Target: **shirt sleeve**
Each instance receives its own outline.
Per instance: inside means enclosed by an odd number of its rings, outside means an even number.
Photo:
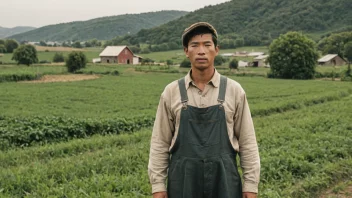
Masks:
[[[169,150],[171,143],[172,139],[172,135],[174,131],[174,126],[170,106],[165,98],[165,90],[160,98],[153,129],[151,140],[150,154],[149,158],[148,171],[149,179],[152,186],[152,193],[166,191],[166,186],[165,184],[167,176],[167,172],[169,161]]]
[[[250,111],[245,92],[242,89],[242,93],[240,95],[240,101],[237,107],[235,115],[234,126],[234,131],[238,139],[239,144],[239,148],[240,162],[243,174],[243,192],[249,192],[258,193],[258,187],[260,176],[260,161],[258,148],[255,133],[254,127]]]

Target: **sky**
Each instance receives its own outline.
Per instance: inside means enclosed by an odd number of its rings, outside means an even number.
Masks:
[[[165,10],[172,10],[193,11],[201,8],[207,5],[214,5],[225,2],[230,0],[0,0],[0,26],[10,28],[17,26],[26,26],[41,27],[47,25],[76,21],[82,21],[105,16],[140,13]]]

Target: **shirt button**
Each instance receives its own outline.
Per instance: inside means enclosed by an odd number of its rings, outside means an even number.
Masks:
[[[199,91],[198,94],[201,95],[202,93],[202,91]]]
[[[203,97],[207,96],[205,95],[205,94],[201,96]]]

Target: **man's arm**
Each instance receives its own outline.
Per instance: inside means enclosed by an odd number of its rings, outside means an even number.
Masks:
[[[174,129],[173,119],[171,115],[170,109],[170,105],[168,103],[165,99],[165,92],[161,95],[154,124],[151,140],[150,154],[148,167],[148,171],[150,182],[152,186],[152,193],[161,192],[166,191],[166,187],[165,183],[167,175],[167,171],[169,163],[169,150],[171,142]]]
[[[239,152],[242,170],[243,170],[243,193],[258,193],[258,188],[260,173],[260,162],[258,148],[255,133],[254,127],[249,107],[246,96],[244,91],[242,89],[240,97],[240,101],[237,107],[235,115],[234,130],[239,143]],[[251,197],[251,194],[246,194],[246,197]]]

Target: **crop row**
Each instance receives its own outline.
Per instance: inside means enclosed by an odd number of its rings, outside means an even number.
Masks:
[[[15,147],[26,147],[38,144],[43,144],[55,142],[65,141],[76,138],[85,138],[97,134],[105,135],[108,134],[119,134],[123,132],[131,132],[136,131],[144,127],[153,126],[154,116],[137,116],[133,118],[94,119],[85,119],[71,118],[56,116],[35,116],[33,117],[0,117],[0,150],[6,150]],[[265,116],[275,113],[279,113],[294,109],[300,109],[305,107],[336,100],[349,96],[352,90],[345,91],[347,92],[333,93],[332,96],[329,92],[318,97],[305,98],[301,97],[301,100],[297,99],[295,101],[289,100],[282,100],[273,105],[253,105],[252,112],[252,117]]]
[[[146,197],[150,196],[150,186],[148,182],[147,169],[151,129],[147,128],[137,133],[114,136],[96,136],[86,139],[69,141],[56,144],[4,151],[0,151],[0,194],[4,197],[50,197]],[[256,117],[254,120],[261,158],[261,172],[260,197],[315,197],[320,191],[338,180],[346,179],[352,175],[352,144],[350,114],[352,110],[352,101],[350,96],[340,100],[308,107],[295,111],[290,111],[263,117]]]
[[[22,118],[12,118],[0,117],[0,150],[6,150],[15,147],[26,147],[38,144],[43,144],[64,141],[70,140],[76,138],[85,138],[97,134],[105,135],[110,134],[130,133],[142,129],[140,128],[151,126],[153,123],[153,117],[142,117],[131,119],[98,120],[86,119],[78,119],[58,117],[44,117]]]

